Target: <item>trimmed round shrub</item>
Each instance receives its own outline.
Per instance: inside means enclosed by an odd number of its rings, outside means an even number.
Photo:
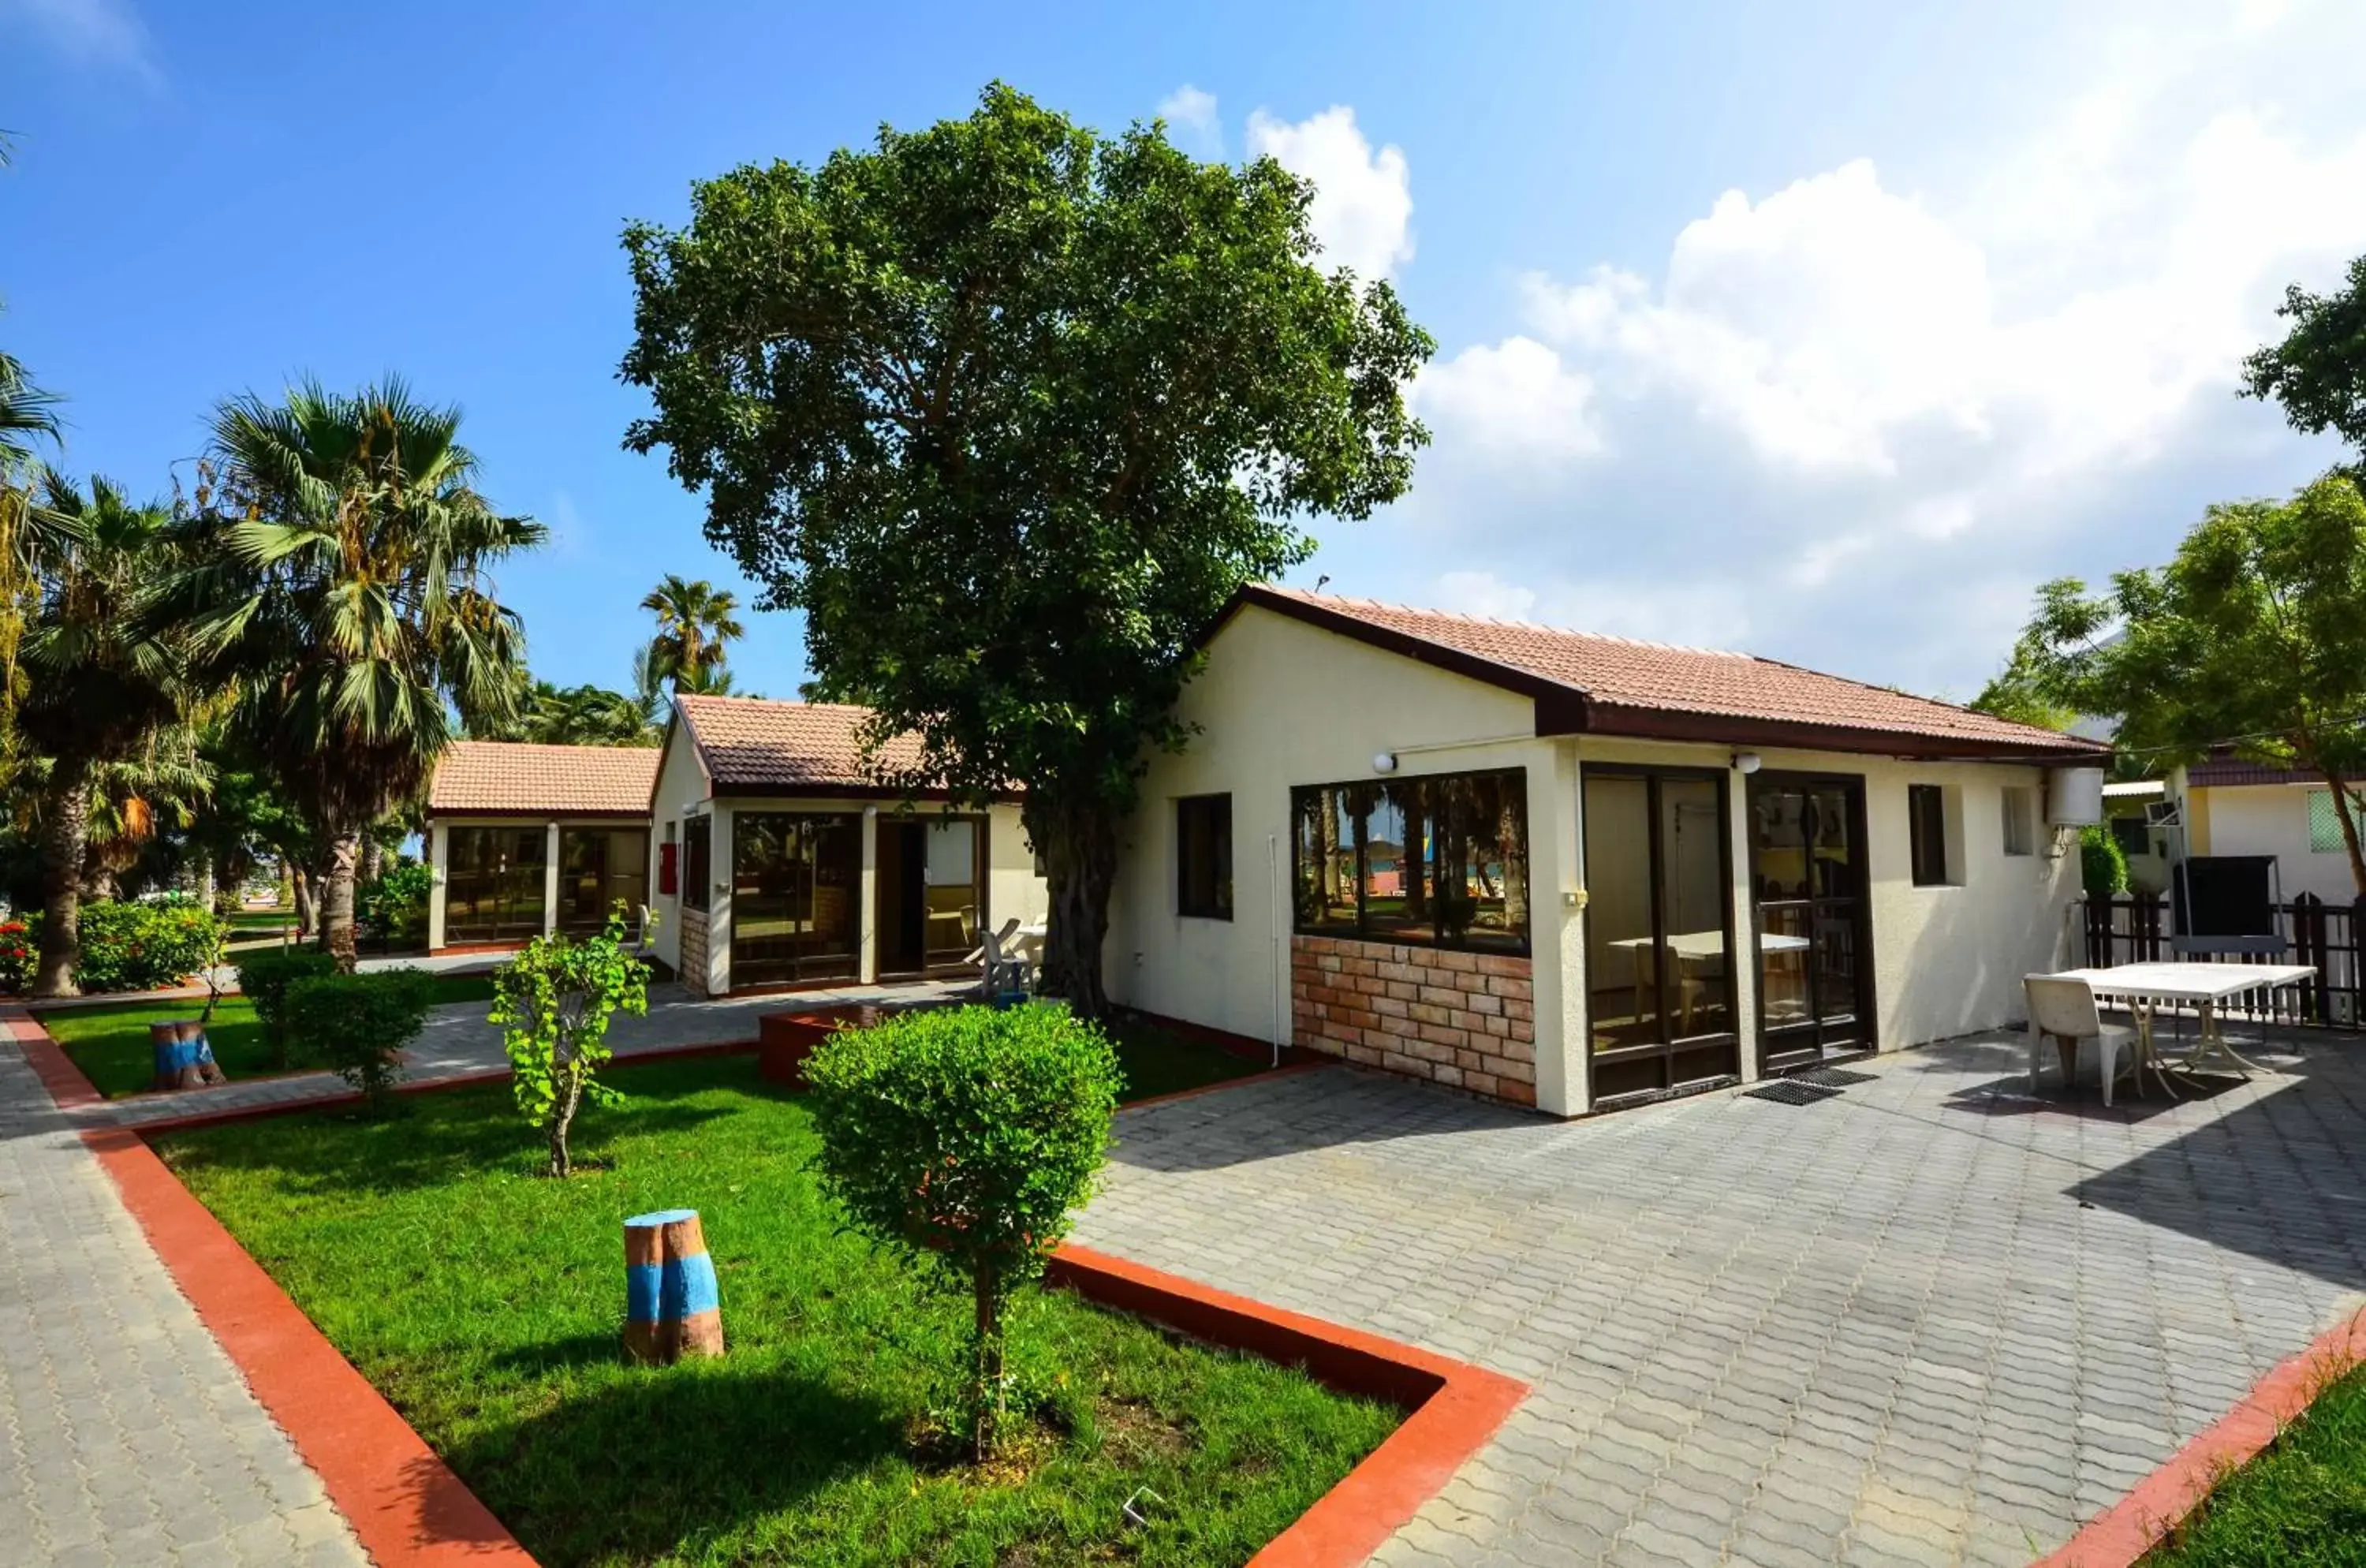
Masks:
[[[2080,829],[2080,863],[2082,888],[2090,898],[2109,898],[2127,890],[2128,874],[2125,857],[2108,824],[2088,826]]]
[[[839,1032],[816,1049],[803,1066],[820,1148],[817,1163],[822,1187],[846,1212],[854,1228],[921,1266],[931,1283],[967,1294],[974,1309],[964,1413],[975,1457],[989,1458],[1005,1398],[1003,1319],[1012,1292],[1040,1276],[1103,1165],[1122,1076],[1108,1037],[1055,1002],[1004,1010],[977,1007],[903,1014],[873,1027]]]
[[[434,999],[433,976],[414,968],[396,968],[347,975],[333,974],[296,979],[287,987],[284,1012],[289,1034],[302,1048],[321,1059],[363,1094],[370,1114],[382,1115],[391,1109],[393,1087],[400,1076],[400,1052],[420,1034]]]
[[[237,965],[240,990],[253,1005],[276,1066],[283,1068],[292,1065],[294,1043],[286,1011],[287,991],[297,981],[335,974],[336,961],[332,954],[318,949],[299,946],[258,951],[239,955]]]

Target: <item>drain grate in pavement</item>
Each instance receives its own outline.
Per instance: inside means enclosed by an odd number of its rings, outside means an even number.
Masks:
[[[1793,1078],[1786,1078],[1767,1083],[1745,1091],[1745,1096],[1793,1106],[1805,1106],[1839,1096],[1842,1090]]]
[[[1836,1067],[1817,1067],[1788,1075],[1790,1081],[1837,1089],[1876,1081],[1876,1076]]]

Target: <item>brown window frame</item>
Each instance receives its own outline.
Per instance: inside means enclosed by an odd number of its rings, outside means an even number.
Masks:
[[[711,913],[713,813],[703,813],[684,818],[682,824],[682,886],[680,898],[684,909],[703,913]]]
[[[1180,917],[1231,921],[1234,917],[1234,843],[1230,792],[1183,796],[1176,798],[1177,907]]]
[[[1293,786],[1290,792],[1290,886],[1292,930],[1299,934],[1353,941],[1525,957],[1530,956],[1535,911],[1526,767],[1509,767],[1378,778]],[[1375,931],[1369,908],[1369,872],[1366,827],[1369,807],[1352,817],[1353,841],[1339,848],[1352,852],[1358,911],[1353,923],[1308,919],[1303,907],[1305,836],[1302,830],[1313,798],[1347,792],[1376,794],[1388,787],[1419,784],[1431,791],[1460,782],[1493,778],[1517,804],[1523,919],[1516,932],[1491,933],[1474,924],[1449,934],[1446,900],[1436,896],[1439,884],[1437,857],[1446,850],[1448,834],[1433,833],[1431,851],[1415,862],[1405,846],[1399,846],[1401,866],[1419,865],[1428,891],[1429,922],[1427,930],[1399,926]],[[1425,831],[1436,820],[1434,807],[1424,811]]]

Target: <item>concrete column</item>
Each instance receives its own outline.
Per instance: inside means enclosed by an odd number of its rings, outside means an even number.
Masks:
[[[730,942],[734,871],[732,811],[716,801],[711,806],[707,965],[709,996],[727,996],[731,987]]]
[[[1749,776],[1733,768],[1728,773],[1728,839],[1730,861],[1733,948],[1729,957],[1737,1026],[1740,1076],[1744,1082],[1755,1082],[1761,1076],[1761,1021],[1758,991],[1761,976],[1755,931],[1755,910],[1752,867],[1752,827],[1749,804]]]
[[[879,967],[878,915],[878,809],[875,806],[863,808],[861,831],[862,863],[859,894],[858,931],[859,979],[865,984],[876,984]]]
[[[546,827],[545,883],[543,903],[543,932],[546,937],[557,930],[560,875],[560,824],[554,819]]]
[[[1584,924],[1582,898],[1571,897],[1583,887],[1581,859],[1583,820],[1575,743],[1556,740],[1539,745],[1537,761],[1528,767],[1529,907],[1538,1109],[1553,1114],[1578,1115],[1589,1110],[1585,1054],[1587,1049]]]
[[[427,909],[427,944],[431,953],[445,945],[446,896],[448,874],[448,828],[443,823],[432,823],[429,829],[427,851],[432,880]]]

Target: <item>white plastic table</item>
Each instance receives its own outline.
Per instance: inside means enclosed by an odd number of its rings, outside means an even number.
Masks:
[[[1663,945],[1677,961],[1679,972],[1680,1027],[1688,1034],[1698,983],[1683,973],[1685,964],[1722,959],[1727,952],[1725,933],[1719,931],[1668,934]],[[1653,939],[1648,935],[1608,942],[1606,947],[1629,953],[1636,1018],[1644,1017],[1643,991],[1647,981],[1656,980],[1656,972],[1644,969],[1645,953],[1653,946]],[[1808,938],[1771,931],[1759,937],[1760,953],[1805,951],[1811,945]]]
[[[2161,1003],[2195,1005],[2199,1019],[2199,1037],[2193,1050],[2178,1064],[2188,1071],[2216,1067],[2241,1075],[2269,1070],[2242,1056],[2225,1043],[2217,1014],[2222,1004],[2252,992],[2298,984],[2314,977],[2317,972],[2310,965],[2226,964],[2199,962],[2154,962],[2067,971],[2062,977],[2082,979],[2097,998],[2128,1002],[2136,1025],[2140,1063],[2158,1073],[2163,1066],[2154,1043],[2153,1010]]]

